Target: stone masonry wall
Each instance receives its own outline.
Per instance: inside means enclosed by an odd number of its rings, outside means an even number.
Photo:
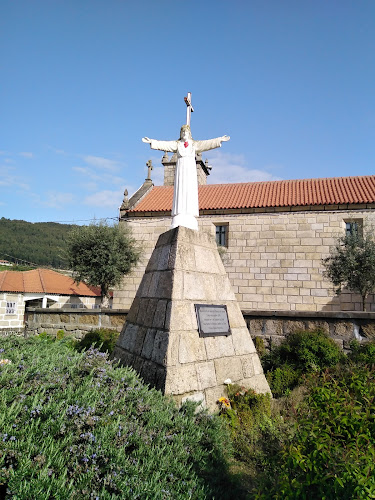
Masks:
[[[372,341],[375,340],[375,313],[351,312],[290,313],[286,312],[255,312],[245,311],[243,314],[248,328],[253,339],[258,338],[262,339],[266,348],[270,348],[275,345],[279,345],[282,340],[290,334],[299,331],[311,331],[322,330],[340,346],[345,351],[349,351],[351,341],[356,340],[360,342]]]
[[[215,225],[228,224],[228,246],[224,259],[224,264],[238,301],[242,310],[299,311],[360,311],[361,301],[358,295],[346,292],[337,297],[330,282],[323,277],[322,258],[327,256],[337,237],[345,234],[345,221],[362,219],[365,227],[373,227],[375,220],[375,212],[371,210],[338,209],[321,211],[312,210],[289,212],[251,213],[247,214],[235,213],[228,215],[204,215],[199,218],[199,225],[202,230],[215,234]],[[129,308],[144,272],[145,267],[159,235],[169,229],[171,217],[157,218],[148,218],[131,219],[128,223],[133,230],[135,237],[144,243],[144,258],[134,273],[124,279],[124,284],[114,293],[114,308]],[[370,296],[367,302],[369,311],[375,311],[374,297]]]
[[[126,320],[127,312],[123,310],[119,311],[111,309],[107,309],[102,311],[100,309],[90,310],[84,310],[58,309],[28,308],[26,312],[25,336],[36,335],[45,332],[51,335],[56,335],[58,330],[63,330],[69,335],[77,339],[81,338],[88,332],[98,328],[106,328],[116,330],[120,332]]]

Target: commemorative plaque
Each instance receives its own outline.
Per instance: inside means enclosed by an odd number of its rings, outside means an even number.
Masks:
[[[229,336],[231,333],[228,316],[226,305],[195,304],[195,307],[199,333],[200,337],[219,336]]]

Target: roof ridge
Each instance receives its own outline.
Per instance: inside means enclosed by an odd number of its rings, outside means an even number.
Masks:
[[[42,271],[44,271],[45,270],[39,268],[37,269],[39,277],[42,287],[44,293],[47,293],[46,286],[45,288],[45,283],[43,277]]]
[[[6,274],[10,271],[5,270],[5,271],[1,273],[0,278],[0,290],[1,288],[1,287],[3,284],[6,278]]]

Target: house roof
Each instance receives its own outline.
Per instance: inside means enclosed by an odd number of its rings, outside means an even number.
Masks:
[[[358,176],[350,177],[271,181],[225,184],[202,185],[198,187],[199,191],[199,210],[208,210],[238,209],[279,207],[360,204],[375,203],[375,176]],[[173,186],[154,186],[129,213],[136,212],[160,212],[171,211],[173,199]]]
[[[46,269],[38,269],[29,271],[6,271],[0,272],[0,291],[4,292],[37,293],[86,296],[100,296],[100,289],[96,287],[90,287],[81,282],[77,285],[73,279],[58,272]]]

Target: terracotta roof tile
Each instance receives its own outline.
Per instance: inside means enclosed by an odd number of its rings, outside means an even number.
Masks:
[[[76,284],[73,279],[60,273],[51,270],[43,269],[38,269],[30,271],[6,271],[0,272],[0,292],[40,293],[66,295],[91,296],[100,296],[100,290],[95,287],[90,287],[83,283]]]
[[[199,210],[235,209],[321,205],[360,204],[375,203],[375,176],[363,176],[361,177],[352,177],[330,178],[274,181],[228,184],[216,184],[199,186]],[[173,199],[173,186],[154,186],[151,190],[129,213],[136,212],[160,212],[171,211]]]

